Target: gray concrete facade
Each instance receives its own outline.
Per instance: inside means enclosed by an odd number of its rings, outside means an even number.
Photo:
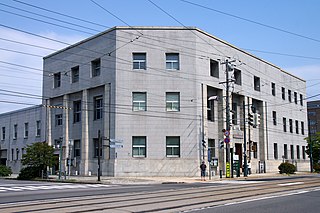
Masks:
[[[246,126],[247,150],[248,159],[253,173],[277,171],[278,164],[286,160],[297,165],[298,171],[308,171],[309,161],[302,151],[306,146],[305,138],[308,130],[305,98],[307,82],[286,72],[280,68],[207,33],[197,28],[165,27],[115,27],[48,56],[44,58],[43,90],[44,104],[52,106],[62,106],[62,108],[46,108],[46,136],[48,144],[55,145],[62,140],[63,167],[66,171],[68,155],[72,160],[71,173],[85,175],[97,175],[98,157],[98,131],[101,136],[101,168],[103,176],[196,176],[200,174],[199,166],[202,160],[208,161],[208,149],[211,149],[211,158],[218,160],[218,165],[210,167],[211,174],[216,176],[220,169],[225,173],[225,146],[220,149],[220,143],[224,138],[222,130],[226,128],[226,83],[226,59],[233,61],[233,67],[229,71],[231,122],[230,146],[234,149],[234,158],[243,162],[243,130]],[[260,117],[260,125],[254,129],[247,124],[248,112],[253,104]],[[247,113],[243,116],[243,103]],[[69,146],[69,141],[74,142],[73,146]],[[201,146],[204,139],[206,147]]]

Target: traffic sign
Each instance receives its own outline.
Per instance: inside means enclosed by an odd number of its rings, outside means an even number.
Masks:
[[[230,169],[230,164],[228,161],[226,164],[226,178],[230,178],[230,173],[231,167]]]
[[[230,142],[230,138],[226,137],[224,140],[225,143],[229,143]]]
[[[230,132],[229,131],[225,131],[224,134],[225,136],[229,136],[230,134]]]
[[[121,144],[110,144],[110,148],[123,148],[123,145]]]

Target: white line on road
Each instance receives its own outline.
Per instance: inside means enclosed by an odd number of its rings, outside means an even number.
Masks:
[[[304,182],[292,182],[288,183],[278,184],[280,186],[286,186],[295,185],[304,184]]]

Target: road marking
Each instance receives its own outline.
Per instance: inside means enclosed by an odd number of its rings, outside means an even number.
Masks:
[[[280,186],[286,186],[295,185],[304,184],[304,182],[292,182],[288,183],[278,184]]]
[[[97,188],[103,188],[116,186],[118,185],[114,185],[96,184],[58,184],[56,185],[34,185],[18,186],[14,186],[12,187],[8,186],[4,187],[0,187],[0,192],[13,191],[27,191],[46,190],[51,190],[74,189],[78,189]]]

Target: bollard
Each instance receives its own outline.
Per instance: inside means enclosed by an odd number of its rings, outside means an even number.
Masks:
[[[219,171],[220,177],[221,180],[222,178],[222,170]]]

